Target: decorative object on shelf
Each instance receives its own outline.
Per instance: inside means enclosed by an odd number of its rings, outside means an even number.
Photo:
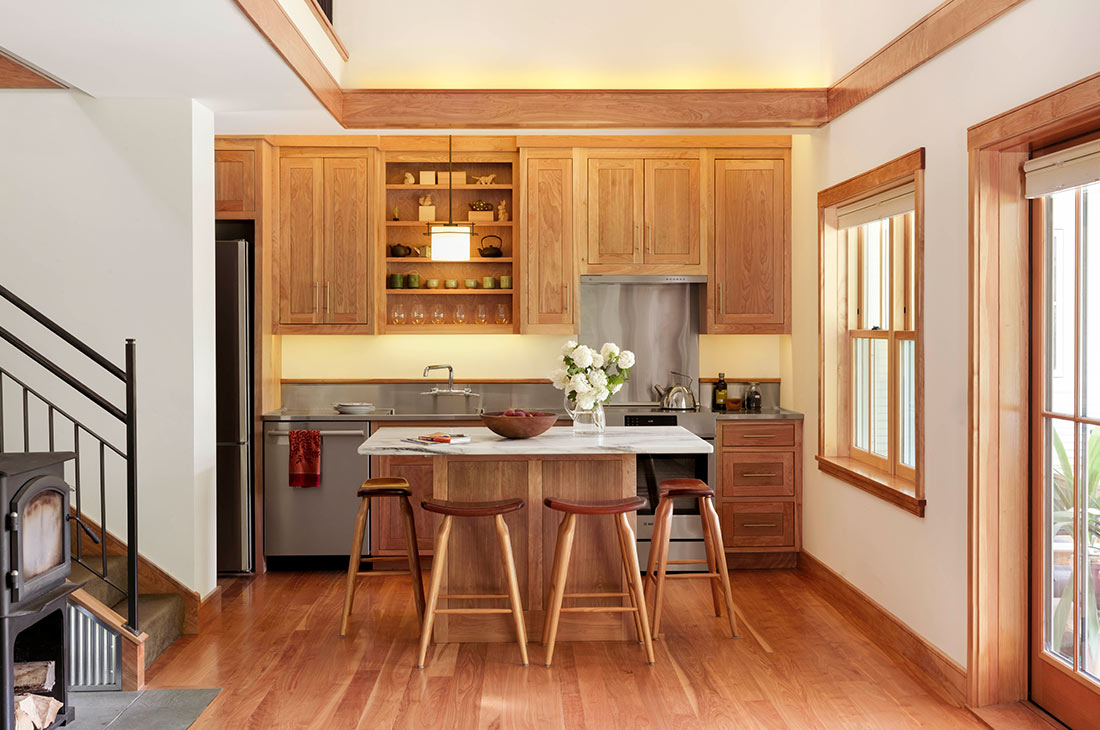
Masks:
[[[760,412],[762,405],[762,396],[758,388],[758,384],[752,381],[744,393],[742,406],[743,410],[751,412]]]
[[[507,209],[507,200],[502,200],[497,210],[497,220],[500,222],[505,222],[509,221],[509,212]]]
[[[500,258],[503,254],[501,246],[503,242],[501,237],[494,234],[482,236],[481,243],[485,245],[478,248],[479,255],[483,258]],[[493,244],[491,239],[496,239],[496,245]]]
[[[392,210],[393,220],[398,221],[400,220],[399,207],[395,204]]]
[[[440,284],[440,279],[425,279],[425,287],[429,289],[437,289]]]
[[[635,354],[629,350],[622,350],[614,343],[606,343],[598,350],[570,341],[563,346],[557,368],[551,372],[550,378],[554,387],[565,392],[565,408],[574,422],[574,434],[598,434],[605,430],[606,424],[603,403],[620,390],[629,377],[631,368],[635,365]]]
[[[419,289],[421,285],[421,277],[419,273],[411,272],[406,275],[407,284],[407,288],[412,289]]]
[[[465,288],[470,289],[476,289],[478,285],[478,281],[475,279],[464,279]]]
[[[468,219],[473,222],[490,222],[495,221],[492,204],[483,200],[476,200],[469,204],[470,211],[468,215]]]
[[[456,305],[454,315],[454,320],[456,324],[465,324],[468,320],[468,312],[465,304],[460,303]]]
[[[448,174],[448,224],[434,224],[429,223],[427,235],[431,238],[432,247],[431,258],[437,261],[470,261],[470,245],[473,233],[473,228],[472,224],[463,225],[453,222],[453,181],[454,175]],[[448,173],[453,173],[453,137],[448,134]],[[463,182],[466,177],[463,172]]]
[[[496,306],[495,320],[496,324],[504,325],[509,323],[510,319],[507,305],[503,303]]]
[[[393,307],[391,311],[390,321],[396,325],[403,325],[406,321],[406,309],[404,303],[398,302]]]
[[[406,172],[404,175],[403,184],[410,185],[415,184],[416,179],[411,172]]]
[[[436,175],[435,171],[419,171],[419,181],[420,185],[436,185]]]
[[[437,303],[432,307],[431,318],[432,324],[440,325],[445,323],[445,312],[442,303]]]
[[[512,289],[512,276],[508,275],[503,275],[499,277],[500,287],[502,289]]]
[[[484,176],[474,176],[475,184],[480,185],[488,185],[492,184],[495,179],[496,173]]]
[[[400,244],[395,244],[390,246],[390,257],[401,258],[408,257],[412,252],[412,248],[406,245]]]
[[[423,246],[413,248],[413,255],[417,257],[432,258],[431,245],[425,245]]]
[[[476,305],[475,316],[474,316],[476,323],[483,325],[488,323],[488,310],[485,304]]]
[[[458,281],[455,279],[448,279],[444,281],[444,287],[447,289],[456,289],[458,285]]]
[[[404,283],[405,275],[401,273],[391,273],[389,276],[389,288],[394,289],[400,289],[404,288]]]
[[[459,185],[465,185],[467,180],[465,171],[451,171],[447,172],[441,172],[437,173],[438,184]]]
[[[418,221],[431,222],[435,220],[436,211],[436,207],[433,203],[431,194],[418,197]]]
[[[491,276],[486,276],[482,278],[482,289],[495,289],[495,278]]]
[[[424,324],[426,316],[423,304],[418,302],[412,306],[411,313],[411,322],[415,325],[420,325]]]

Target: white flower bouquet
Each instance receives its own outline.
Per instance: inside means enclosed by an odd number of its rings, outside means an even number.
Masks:
[[[628,378],[635,361],[634,353],[629,350],[621,350],[615,343],[606,343],[598,350],[570,341],[563,346],[558,367],[549,375],[555,388],[564,391],[568,399],[575,402],[579,410],[590,410],[603,403],[620,390]]]

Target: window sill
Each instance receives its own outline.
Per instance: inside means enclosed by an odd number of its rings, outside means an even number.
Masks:
[[[874,468],[851,458],[817,455],[816,460],[820,471],[865,491],[919,517],[924,517],[926,500],[915,496],[913,482]]]

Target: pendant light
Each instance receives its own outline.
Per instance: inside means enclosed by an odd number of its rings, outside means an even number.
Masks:
[[[453,155],[452,136],[448,134],[448,224],[436,224],[432,223],[428,225],[431,247],[431,261],[470,261],[470,246],[473,233],[473,223],[462,223],[456,224],[453,220]]]

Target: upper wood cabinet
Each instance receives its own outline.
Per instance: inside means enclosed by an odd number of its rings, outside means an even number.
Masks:
[[[719,159],[714,162],[713,266],[708,284],[708,316],[707,331],[711,333],[790,333],[790,171],[789,152],[781,158],[769,159]]]
[[[233,212],[250,213],[256,211],[255,151],[249,150],[215,150],[215,212]]]
[[[587,198],[587,240],[585,270],[591,273],[613,273],[619,271],[645,271],[660,266],[663,273],[698,273],[694,270],[702,264],[700,238],[700,164],[697,158],[592,158],[588,159]]]
[[[279,167],[279,321],[281,325],[368,325],[368,279],[367,160],[362,158],[282,157]]]
[[[576,331],[578,290],[573,239],[573,159],[530,159],[526,166],[526,209],[524,223],[526,268],[525,273],[526,286],[524,332],[571,333]]]

